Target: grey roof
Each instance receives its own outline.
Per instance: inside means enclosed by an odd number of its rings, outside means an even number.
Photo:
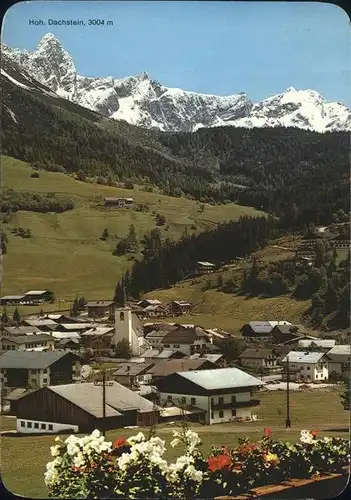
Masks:
[[[57,326],[57,323],[54,321],[50,319],[35,319],[37,320],[31,319],[25,319],[24,322],[28,324],[30,326],[38,326],[36,327],[45,326]]]
[[[153,338],[163,338],[164,335],[169,332],[159,330],[154,330],[150,332],[145,336],[146,339]]]
[[[269,322],[267,321],[253,321],[243,325],[246,326],[246,325],[250,326],[255,333],[269,333],[271,332],[273,328]]]
[[[300,335],[306,333],[306,329],[303,325],[295,324],[293,325],[289,324],[287,325],[275,325],[274,329],[279,331],[280,333],[285,334],[290,334],[292,333],[296,335]]]
[[[96,326],[92,328],[87,330],[86,331],[81,333],[82,336],[101,336],[112,333],[113,335],[114,331],[114,327],[98,326]]]
[[[6,398],[7,400],[11,401],[16,400],[23,396],[25,393],[34,392],[34,390],[32,389],[20,388],[16,388],[16,389],[10,392]]]
[[[145,371],[153,366],[153,363],[122,363],[118,365],[117,370],[113,372],[113,376],[134,376],[138,375],[142,372]]]
[[[25,295],[9,295],[1,297],[1,300],[19,300],[25,297],[23,296]]]
[[[351,346],[349,345],[336,345],[327,353],[330,354],[342,354],[351,355]]]
[[[175,330],[169,332],[164,336],[162,340],[162,344],[193,344],[195,340],[202,338],[208,339],[208,335],[204,331],[197,327],[193,328],[188,328],[180,327]]]
[[[100,300],[101,301],[97,300],[99,301],[91,301],[86,304],[87,307],[108,307],[113,305],[114,303],[114,301]]]
[[[199,370],[203,364],[208,365],[207,369],[211,368],[211,362],[206,359],[174,359],[170,360],[163,360],[159,361],[152,367],[146,373],[158,376],[166,376],[173,373],[179,372],[186,372],[189,370]],[[212,366],[215,368],[215,365]]]
[[[160,300],[156,299],[144,299],[142,300],[137,302],[138,307],[139,306],[146,302],[147,303],[150,305],[160,305],[163,303]]]
[[[157,349],[149,349],[145,351],[142,356],[144,358],[151,358],[156,357],[159,353],[160,351]]]
[[[55,331],[50,335],[55,339],[75,339],[79,340],[81,337],[79,333],[77,332],[65,332]]]
[[[30,334],[38,332],[42,332],[41,331],[38,327],[34,326],[20,326],[18,327],[5,327],[4,330],[11,335],[19,335]]]
[[[198,261],[197,264],[201,266],[211,267],[215,267],[215,264],[212,263],[207,261]]]
[[[53,341],[53,339],[51,335],[43,334],[35,334],[31,335],[24,335],[10,336],[2,337],[2,341],[8,341],[12,342],[16,344],[37,343],[41,343],[41,342],[50,340]]]
[[[319,362],[324,355],[324,353],[320,352],[308,352],[294,351],[290,351],[282,360],[282,362],[287,362],[289,359],[289,363],[315,363]]]
[[[172,357],[175,353],[179,353],[183,354],[181,351],[172,349],[163,349],[158,353],[156,357],[162,359],[164,359]]]
[[[226,389],[242,387],[255,387],[264,385],[263,381],[256,378],[237,368],[222,368],[218,369],[214,369],[197,371],[181,372],[176,374],[182,377],[207,390]]]
[[[324,348],[328,348],[330,349],[334,347],[336,343],[336,339],[326,339],[314,340],[302,339],[298,341],[298,346],[303,348],[310,347],[311,345]]]
[[[224,357],[223,354],[219,353],[220,354],[207,354],[195,353],[191,355],[190,355],[188,359],[201,359],[208,360],[214,363]]]
[[[78,384],[73,384],[54,386],[49,386],[48,388],[91,414],[99,418],[103,417],[102,404],[102,386],[91,383],[80,383]],[[106,416],[115,416],[122,415],[123,411],[136,410],[140,412],[146,412],[153,411],[154,407],[153,403],[145,399],[121,384],[114,381],[106,384]]]
[[[41,295],[48,292],[48,290],[29,290],[31,291],[27,291],[24,295]]]
[[[45,369],[63,357],[69,354],[69,353],[62,351],[41,352],[35,351],[8,351],[0,356],[0,368],[5,369]]]
[[[351,349],[350,345],[338,345],[334,347],[327,353],[328,360],[332,362],[349,362],[350,364]]]

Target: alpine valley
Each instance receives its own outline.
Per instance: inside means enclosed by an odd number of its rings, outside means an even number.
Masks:
[[[137,75],[123,78],[105,77],[100,78],[83,76],[77,73],[73,58],[62,46],[56,36],[47,33],[33,52],[2,46],[2,52],[18,65],[21,71],[34,78],[60,96],[84,107],[116,120],[124,120],[131,124],[166,131],[195,131],[202,127],[230,126],[250,128],[255,127],[294,127],[322,132],[331,131],[343,131],[351,129],[351,114],[345,105],[339,102],[328,102],[315,90],[296,90],[292,86],[280,94],[272,96],[260,102],[253,103],[245,93],[241,93],[228,96],[207,95],[175,88],[169,88],[152,79],[146,72]],[[112,72],[118,72],[118,68],[111,67]]]

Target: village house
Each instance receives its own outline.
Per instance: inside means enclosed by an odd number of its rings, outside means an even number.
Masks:
[[[160,345],[165,349],[170,349],[179,350],[186,355],[190,355],[196,352],[205,352],[208,346],[211,342],[210,336],[198,327],[189,328],[180,327],[167,333],[163,338]]]
[[[320,382],[328,380],[328,362],[324,352],[312,352],[290,351],[282,360],[283,369],[282,376],[282,380],[286,382],[288,375],[288,368],[289,370],[289,380],[291,381],[309,383]],[[289,367],[287,366],[289,360]]]
[[[0,356],[0,381],[3,388],[13,389],[18,388],[38,388],[47,385],[55,385],[75,382],[81,380],[81,358],[73,352],[57,351],[39,352],[31,351],[11,351],[6,352]]]
[[[351,349],[350,345],[337,345],[328,351],[326,355],[328,362],[329,377],[334,380],[338,380],[345,376],[350,378],[350,363]]]
[[[52,332],[51,335],[54,341],[54,345],[55,349],[72,350],[79,350],[81,347],[81,335],[77,332]]]
[[[158,348],[158,347],[162,348],[162,347],[161,343],[163,338],[168,332],[169,331],[161,330],[153,330],[145,335],[145,338],[152,348]]]
[[[87,433],[97,429],[113,429],[128,426],[147,426],[158,422],[159,410],[149,401],[124,386],[114,381],[106,383],[105,409],[103,409],[102,384],[90,383],[71,384],[56,386],[50,386],[24,394],[17,399],[16,408],[17,432],[22,433],[56,433],[61,431]]]
[[[316,339],[312,340],[308,339],[299,339],[297,345],[298,350],[305,350],[303,351],[309,350],[323,352],[327,352],[331,350],[336,344],[336,340],[334,339]]]
[[[167,404],[171,406],[181,406],[185,408],[196,408],[202,410],[202,422],[209,425],[217,423],[251,419],[252,410],[260,404],[260,400],[252,398],[253,391],[264,385],[262,381],[237,368],[223,368],[217,369],[173,373],[156,382],[162,404]]]
[[[243,351],[239,357],[240,363],[243,367],[247,367],[252,369],[260,373],[264,373],[269,372],[281,370],[277,363],[277,356],[274,354],[273,349],[263,348],[248,348]]]
[[[222,353],[194,353],[187,358],[189,359],[206,360],[210,361],[215,364],[217,368],[224,367],[228,366],[228,361]]]
[[[173,316],[180,316],[189,313],[192,307],[191,303],[187,301],[180,300],[176,300],[169,303],[166,309],[168,315]]]
[[[115,304],[114,301],[103,300],[100,300],[96,301],[91,301],[87,302],[86,307],[89,316],[92,317],[102,317],[110,315],[114,313]]]
[[[297,341],[302,338],[310,338],[307,336],[307,332],[303,325],[282,324],[278,325],[275,325],[273,329],[271,330],[269,338],[270,341],[276,344],[281,344],[287,342],[293,341]],[[309,337],[312,339],[314,337]]]
[[[38,304],[43,303],[50,300],[52,296],[52,293],[47,290],[30,290],[24,294],[23,301],[24,304]]]
[[[147,370],[147,374],[151,375],[151,383],[153,384],[157,381],[173,373],[180,372],[186,372],[195,370],[214,369],[218,369],[217,365],[206,359],[173,359],[169,360],[161,360],[157,362],[151,367]]]
[[[186,357],[186,355],[182,352],[178,350],[170,349],[147,349],[147,350],[143,352],[142,357],[146,362],[155,363],[161,360],[178,359],[182,359]]]
[[[62,314],[53,314],[49,313],[44,315],[43,319],[48,319],[52,320],[56,323],[60,323],[58,324],[65,323],[67,324],[72,323],[80,323],[84,321],[83,319],[78,320],[77,318],[73,318],[69,316]]]
[[[114,327],[111,327],[102,325],[100,326],[94,326],[91,328],[80,333],[81,342],[86,348],[97,349],[107,349],[111,347],[113,336],[114,338]]]
[[[198,261],[196,265],[196,274],[201,275],[209,274],[214,272],[216,269],[216,265],[210,262],[204,261]]]
[[[143,314],[144,317],[151,318],[158,318],[165,317],[166,315],[166,309],[161,305],[149,305],[142,310]]]
[[[8,296],[3,296],[1,299],[1,305],[5,306],[8,305],[20,305],[22,304],[24,299],[24,295],[6,295]]]
[[[24,325],[26,326],[39,328],[42,332],[50,332],[55,330],[59,328],[59,325],[54,321],[50,319],[28,319],[28,318],[23,320]]]
[[[6,327],[3,327],[2,335],[3,337],[8,336],[14,336],[31,335],[39,333],[43,333],[38,327],[32,326],[22,326],[10,327],[4,326]]]
[[[44,334],[35,334],[31,335],[26,335],[10,336],[2,337],[1,342],[1,348],[2,352],[11,350],[24,351],[29,350],[34,348],[37,350],[54,350],[54,339],[50,335]]]
[[[290,325],[290,323],[286,321],[251,321],[251,322],[244,324],[240,331],[243,337],[247,337],[264,339],[268,340],[272,331],[275,326],[280,325]]]
[[[115,208],[122,207],[128,207],[133,205],[135,200],[131,197],[105,197],[104,199],[104,203],[106,207],[117,207]]]
[[[153,363],[119,363],[117,370],[112,373],[113,379],[119,383],[127,387],[133,388],[137,388],[141,384],[147,384],[151,382],[151,375],[147,373],[149,369],[153,366]]]
[[[162,304],[162,302],[160,300],[156,299],[145,299],[138,301],[136,305],[140,308],[143,309],[144,309],[149,306],[161,306]]]

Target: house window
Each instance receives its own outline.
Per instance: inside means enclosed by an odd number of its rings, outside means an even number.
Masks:
[[[172,396],[170,395],[167,396],[167,401],[171,402],[172,400]]]
[[[196,405],[196,398],[192,397],[191,400],[191,404],[192,406]]]
[[[47,369],[43,369],[43,373],[47,373]]]
[[[181,346],[177,344],[174,344],[173,346],[174,348],[178,348]]]
[[[224,413],[223,410],[220,410],[219,413],[219,418],[223,418]]]
[[[223,404],[224,400],[224,398],[223,397],[219,397],[219,404]]]
[[[165,348],[169,348],[171,346],[168,344],[164,344],[164,346]]]
[[[308,365],[307,370],[310,370],[310,366],[309,367]]]
[[[181,397],[181,402],[182,404],[186,404],[186,397]]]
[[[236,409],[232,409],[231,412],[232,416],[235,417],[236,415]]]
[[[39,423],[35,422],[34,425],[34,427],[35,429],[39,429]]]
[[[21,427],[25,427],[25,421],[21,421],[20,424]]]
[[[29,422],[28,420],[27,424],[27,428],[32,428],[32,422]]]
[[[46,429],[46,424],[42,423],[41,423],[41,429],[44,430]]]
[[[31,370],[31,374],[36,374],[36,370]]]
[[[234,404],[236,403],[236,397],[237,396],[233,395],[231,397],[231,403]]]
[[[124,321],[125,318],[124,313],[125,312],[121,312],[120,315],[120,321]]]
[[[48,430],[53,430],[53,425],[52,424],[48,424]]]
[[[46,384],[48,379],[47,378],[43,378],[43,383]]]
[[[215,398],[211,397],[211,405],[212,407],[215,403],[214,404],[214,399]]]
[[[214,413],[212,410],[211,415],[211,419],[214,419]]]

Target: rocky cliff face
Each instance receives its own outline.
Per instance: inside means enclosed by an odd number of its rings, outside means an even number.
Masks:
[[[297,90],[291,87],[282,93],[268,98],[258,103],[251,102],[245,93],[228,96],[221,96],[202,94],[166,87],[154,80],[146,73],[120,79],[111,77],[95,78],[78,75],[72,58],[53,34],[46,34],[33,52],[2,46],[2,52],[25,73],[49,88],[59,96],[111,118],[148,128],[157,128],[164,131],[194,131],[202,127],[226,126],[247,127],[270,127],[283,126],[314,130],[319,132],[351,130],[351,113],[343,103],[328,102],[314,90]]]

